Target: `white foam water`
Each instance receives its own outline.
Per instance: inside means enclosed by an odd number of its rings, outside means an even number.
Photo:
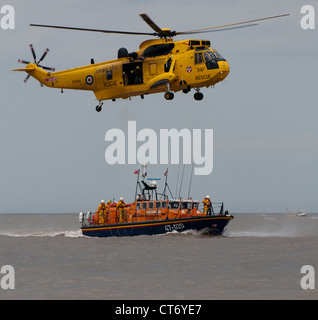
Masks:
[[[74,238],[85,237],[82,233],[81,229],[80,229],[76,231],[71,230],[69,231],[45,231],[37,232],[39,231],[25,233],[17,231],[15,232],[0,232],[0,236],[14,237],[18,238],[29,237],[52,237],[50,238],[59,237],[65,237]]]

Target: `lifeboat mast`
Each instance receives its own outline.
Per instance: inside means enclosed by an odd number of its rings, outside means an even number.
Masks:
[[[138,169],[137,186],[136,184],[135,201],[137,198],[137,194],[138,186],[141,193],[142,200],[158,200],[158,196],[160,196],[160,199],[168,200],[169,198],[167,194],[166,195],[167,189],[173,199],[172,193],[167,182],[168,174],[168,168],[166,171],[164,175],[165,175],[165,184],[164,188],[163,193],[158,193],[157,190],[157,185],[156,180],[162,180],[160,179],[150,179],[149,177],[150,182],[148,183],[145,181],[147,176],[147,165],[145,164],[146,165],[142,165],[142,180],[140,184],[139,178],[140,172]]]

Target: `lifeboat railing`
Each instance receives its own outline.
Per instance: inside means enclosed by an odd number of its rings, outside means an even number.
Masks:
[[[179,219],[181,216],[182,210],[186,210],[188,208],[181,208],[182,201],[188,201],[192,199],[170,199],[167,205],[167,212],[164,219],[167,219],[169,215],[169,219]],[[219,216],[228,215],[227,211],[224,212],[224,202],[212,202],[211,208],[207,213],[208,216],[214,216],[218,215]],[[99,224],[99,223],[95,221],[94,217],[94,213],[88,211],[85,215],[82,211],[79,217],[79,221],[83,226],[87,226]],[[126,207],[125,212],[122,217],[122,224],[127,222],[126,218],[129,213],[132,217],[132,222],[137,222],[137,210],[133,210],[136,212],[128,212]],[[110,210],[107,210],[105,214],[104,221],[105,224],[109,224],[109,218]],[[120,214],[118,209],[116,209],[115,223],[119,223],[119,214]],[[200,203],[197,208],[200,212],[204,213],[204,205]],[[171,202],[179,203],[178,207],[171,207]],[[157,212],[155,220],[159,220],[159,216],[158,209],[154,208]],[[190,210],[191,212],[194,207],[192,203]],[[173,211],[171,210],[175,210],[174,217],[173,216]],[[151,215],[153,220],[154,216]],[[147,217],[146,215],[146,220],[148,220]],[[168,216],[168,212],[170,213]]]

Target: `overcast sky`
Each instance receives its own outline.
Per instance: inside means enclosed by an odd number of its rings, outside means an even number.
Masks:
[[[214,166],[211,176],[193,176],[191,191],[193,197],[201,200],[207,193],[216,201],[224,201],[229,212],[285,212],[286,207],[293,211],[300,207],[309,212],[318,212],[318,139],[317,82],[318,30],[302,30],[300,26],[302,5],[312,4],[318,12],[318,1],[284,0],[261,0],[179,1],[173,0],[156,2],[143,0],[91,1],[77,0],[44,2],[39,0],[21,1],[0,1],[0,6],[11,4],[15,9],[15,30],[0,30],[1,47],[0,74],[1,101],[0,116],[0,213],[62,213],[95,210],[100,200],[123,196],[128,203],[134,198],[136,177],[133,173],[138,165],[108,165],[105,160],[105,133],[115,127],[127,132],[128,120],[137,120],[137,130],[150,127],[159,134],[159,129],[214,129]],[[62,95],[59,90],[42,87],[31,77],[27,83],[22,82],[27,74],[10,72],[19,66],[18,59],[32,60],[29,44],[33,44],[39,57],[47,47],[50,51],[43,64],[60,70],[89,64],[92,57],[98,63],[116,58],[118,48],[126,47],[129,52],[136,50],[147,37],[55,30],[29,27],[30,23],[47,24],[145,32],[151,32],[150,28],[138,15],[144,11],[161,27],[179,31],[209,27],[285,13],[290,13],[291,17],[262,22],[254,27],[222,32],[209,33],[187,37],[207,39],[229,62],[231,69],[230,77],[213,88],[203,88],[204,100],[198,102],[193,99],[193,92],[187,94],[177,93],[173,101],[166,101],[162,93],[147,96],[142,101],[138,96],[131,100],[105,101],[101,114],[95,111],[96,102],[93,92],[64,90]],[[169,188],[175,193],[178,171],[178,165],[169,165]],[[167,165],[148,166],[150,176],[162,179]],[[189,164],[185,169],[181,195],[187,196],[191,169]],[[179,36],[176,40],[187,38]]]

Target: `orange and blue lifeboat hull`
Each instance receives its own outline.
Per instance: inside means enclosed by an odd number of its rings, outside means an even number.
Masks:
[[[174,231],[181,232],[189,230],[205,230],[209,234],[218,236],[223,234],[224,229],[233,218],[233,216],[227,215],[220,216],[203,216],[183,218],[178,219],[158,220],[123,223],[104,225],[98,225],[82,226],[82,232],[84,236],[95,237],[120,237],[127,236],[150,235],[154,235],[163,234]]]

